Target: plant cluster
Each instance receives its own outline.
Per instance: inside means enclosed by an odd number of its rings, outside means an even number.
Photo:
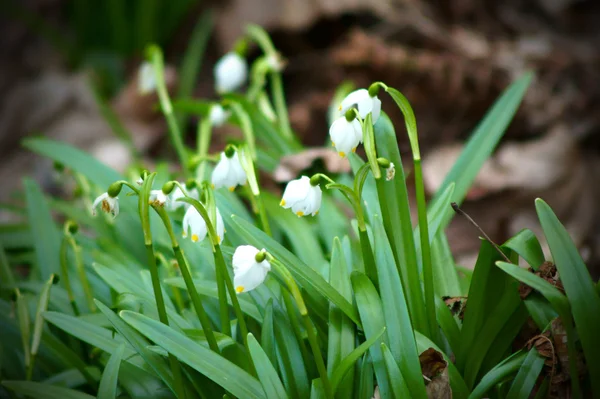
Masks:
[[[351,92],[343,87],[332,100],[330,138],[339,156],[349,158],[353,175],[304,174],[287,183],[281,199],[261,188],[259,172],[272,172],[282,156],[303,150],[290,127],[281,76],[285,63],[262,28],[249,26],[246,35],[215,66],[215,90],[222,96],[218,102],[187,99],[171,100],[164,83],[162,52],[152,45],[139,72],[139,91],[157,93],[182,172],[174,180],[165,164],[124,177],[71,146],[44,139],[27,140],[26,147],[60,164],[63,177],[76,180],[80,207],[71,200],[45,197],[35,182],[25,179],[26,209],[17,208],[28,220],[22,237],[6,228],[0,258],[2,298],[0,302],[2,394],[41,398],[138,397],[217,398],[428,398],[526,398],[568,392],[574,397],[600,395],[600,347],[593,342],[600,331],[600,296],[569,236],[548,205],[540,199],[535,204],[554,263],[547,263],[538,240],[530,230],[524,230],[500,246],[483,239],[474,271],[456,267],[444,232],[481,166],[497,144],[515,112],[532,77],[529,73],[512,84],[485,115],[437,194],[426,204],[416,120],[408,100],[397,90],[380,82]],[[394,127],[382,108],[380,97],[389,95],[403,113],[414,165],[411,176],[405,174]],[[209,153],[213,128],[227,123],[238,126],[244,139],[231,141],[218,155]],[[186,147],[180,128],[180,117],[199,114],[197,149]],[[414,180],[418,224],[412,225],[406,180]],[[263,53],[249,67],[246,60],[247,48],[256,43]],[[58,214],[64,222],[59,230],[52,214]],[[366,158],[354,153],[362,143]],[[517,266],[522,259],[531,270]],[[527,336],[525,326],[534,326]]]

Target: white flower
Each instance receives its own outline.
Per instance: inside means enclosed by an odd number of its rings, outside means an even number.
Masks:
[[[156,89],[156,83],[154,70],[152,64],[146,61],[141,64],[138,71],[138,92],[143,95],[148,94],[152,92]]]
[[[111,213],[115,218],[119,212],[119,208],[118,197],[113,197],[109,196],[109,194],[105,192],[96,198],[92,206],[92,213],[95,217],[96,213],[96,209],[99,204],[101,205],[101,210],[107,213]]]
[[[212,126],[218,127],[223,125],[226,121],[230,115],[230,112],[224,110],[222,106],[218,104],[216,104],[211,107],[209,116]]]
[[[355,152],[357,147],[362,141],[362,129],[359,121],[356,118],[349,122],[344,115],[334,121],[330,128],[329,132],[332,144],[336,149],[341,157],[344,157],[351,152]]]
[[[136,182],[137,185],[140,186],[143,184],[144,181],[141,177],[137,179]]]
[[[161,190],[151,190],[150,192],[149,199],[149,203],[152,205],[163,207],[168,201],[168,198],[166,194]]]
[[[389,181],[393,179],[395,175],[395,166],[391,161],[389,167],[385,169],[386,173],[386,181]]]
[[[192,242],[201,242],[206,236],[208,231],[207,226],[205,221],[195,207],[190,206],[184,215],[182,224],[183,226],[183,237],[186,238],[190,233]],[[216,230],[218,243],[222,242],[225,233],[224,224],[218,208],[216,211]]]
[[[321,205],[322,196],[322,192],[319,185],[314,186],[310,183],[310,179],[306,176],[303,176],[299,179],[290,181],[287,185],[282,198],[280,205],[286,209],[291,208],[294,213],[300,217],[306,215],[310,214],[314,217],[318,212]]]
[[[286,62],[281,56],[279,53],[275,53],[277,54],[272,54],[268,56],[267,55],[266,62],[271,71],[280,72],[285,68]]]
[[[184,194],[177,184],[169,196],[169,201],[168,199],[167,205],[169,210],[174,211],[182,206],[186,207],[191,205],[181,201],[176,201],[180,198],[184,197]],[[184,186],[187,192],[188,196],[189,196],[197,200],[199,199],[199,193],[197,188],[189,189],[185,186]]]
[[[215,64],[214,71],[215,87],[217,92],[221,93],[234,91],[241,87],[246,81],[248,73],[248,67],[245,59],[235,52],[231,52],[226,54]]]
[[[267,275],[271,268],[270,264],[266,259],[257,263],[256,256],[260,251],[254,247],[249,245],[237,246],[232,261],[234,276],[234,285],[235,289],[238,294],[250,291],[256,288],[263,283]]]
[[[238,152],[235,152],[231,158],[227,157],[226,152],[221,152],[220,159],[213,171],[211,180],[214,188],[226,187],[231,191],[233,191],[237,185],[243,185],[246,183],[247,177],[245,172],[241,164]]]
[[[371,97],[367,89],[359,89],[348,94],[341,103],[339,110],[344,113],[351,108],[356,105],[361,119],[365,118],[367,114],[372,113],[372,122],[376,123],[380,115],[381,109],[381,102],[377,96]]]

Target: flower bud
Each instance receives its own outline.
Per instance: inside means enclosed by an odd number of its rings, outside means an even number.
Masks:
[[[175,187],[175,183],[173,181],[169,181],[165,183],[162,188],[162,192],[166,195],[168,195],[172,192]]]
[[[381,157],[379,158],[377,158],[377,163],[382,167],[388,169],[390,165],[390,161],[388,159]]]
[[[114,182],[116,183],[111,184],[108,189],[107,192],[108,196],[109,196],[112,198],[116,198],[119,194],[122,188],[123,183],[119,182]]]

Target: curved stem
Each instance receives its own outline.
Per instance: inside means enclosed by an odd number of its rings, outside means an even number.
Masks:
[[[63,239],[61,243],[60,254],[61,276],[61,280],[65,286],[68,296],[69,301],[73,310],[75,316],[79,316],[80,314],[70,282],[68,268],[68,248],[67,237],[63,237]]]
[[[207,315],[201,299],[193,282],[188,263],[180,247],[173,231],[172,225],[165,210],[160,207],[153,207],[163,222],[166,228],[171,240],[173,250],[180,269],[189,295],[205,335],[210,348],[217,353],[220,353],[219,349],[212,327],[210,320]]]
[[[200,160],[197,170],[196,177],[201,180],[204,180],[205,171],[206,167],[206,161],[205,159],[208,154],[208,152],[212,134],[212,127],[211,123],[210,118],[206,117],[201,120],[198,126],[197,137],[198,152],[197,156]]]

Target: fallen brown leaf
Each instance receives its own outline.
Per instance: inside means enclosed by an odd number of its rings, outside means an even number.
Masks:
[[[427,383],[426,387],[428,398],[433,399],[443,399],[452,398],[452,393],[449,382],[447,363],[442,354],[438,351],[432,348],[429,348],[419,355],[419,359],[423,376]]]

